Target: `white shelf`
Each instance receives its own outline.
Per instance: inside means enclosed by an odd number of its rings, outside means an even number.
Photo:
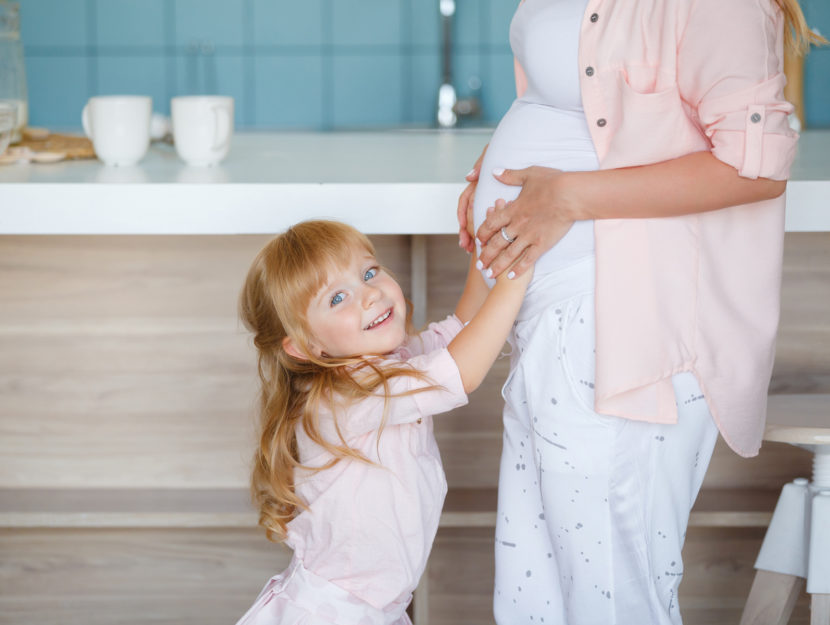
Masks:
[[[96,161],[72,161],[53,164],[10,165],[0,167],[0,234],[261,234],[277,232],[301,219],[328,217],[345,221],[370,234],[429,234],[456,233],[455,206],[467,172],[489,138],[491,130],[443,131],[396,131],[380,132],[294,133],[237,133],[228,160],[214,168],[189,168],[179,161],[170,145],[155,144],[140,165],[130,168],[109,168]],[[788,190],[788,231],[830,231],[830,131],[804,132]]]

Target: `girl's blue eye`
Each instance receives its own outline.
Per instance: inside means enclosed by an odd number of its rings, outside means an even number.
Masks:
[[[339,292],[332,297],[332,298],[330,302],[330,306],[335,306],[343,301],[344,297],[343,293]]]
[[[367,281],[376,276],[378,272],[378,268],[372,267],[374,268],[368,269],[364,275],[364,281]]]

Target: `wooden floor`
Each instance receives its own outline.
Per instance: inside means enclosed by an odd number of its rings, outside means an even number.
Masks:
[[[291,554],[285,549],[265,542],[259,531],[238,529],[86,529],[64,530],[0,530],[0,625],[136,625],[232,625],[251,603],[266,579],[286,565]],[[736,625],[752,581],[754,560],[765,530],[756,528],[691,528],[684,552],[685,576],[680,588],[680,603],[685,625]],[[435,625],[474,625],[492,623],[491,602],[493,567],[491,529],[441,529],[431,557],[430,624]],[[809,621],[808,601],[804,594],[797,606],[790,625],[807,625]]]

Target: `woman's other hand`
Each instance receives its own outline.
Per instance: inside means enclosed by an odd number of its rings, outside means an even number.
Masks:
[[[469,253],[472,253],[474,249],[474,234],[472,221],[473,203],[479,177],[481,164],[487,149],[486,145],[470,172],[464,177],[469,183],[462,193],[459,198],[457,210],[457,217],[459,225],[459,246],[464,249]]]
[[[495,210],[488,209],[486,219],[476,233],[482,247],[479,259],[483,267],[491,270],[490,276],[496,277],[513,264],[512,271],[517,277],[534,265],[540,256],[554,246],[568,231],[575,220],[575,198],[569,188],[571,179],[566,173],[556,169],[535,166],[520,170],[493,171],[494,177],[504,184],[523,187],[517,199]]]

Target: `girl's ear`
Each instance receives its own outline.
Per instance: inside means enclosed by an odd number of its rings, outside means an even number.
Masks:
[[[294,342],[290,337],[286,336],[282,342],[282,346],[286,353],[295,358],[303,361],[308,360],[307,356],[300,350],[298,348]]]

